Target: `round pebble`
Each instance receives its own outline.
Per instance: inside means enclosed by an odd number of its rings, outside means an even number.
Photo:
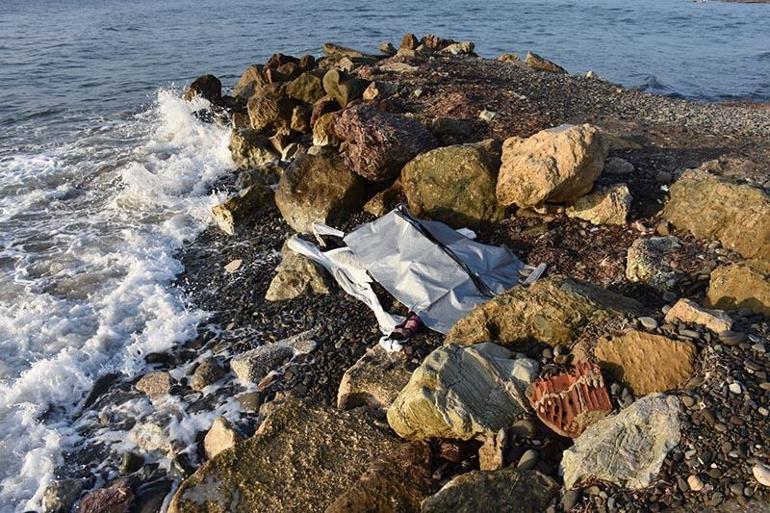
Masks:
[[[536,465],[539,458],[537,452],[533,449],[527,449],[524,453],[519,460],[517,464],[517,470],[527,470],[531,469]]]
[[[741,394],[743,390],[742,391],[742,387],[739,382],[738,384],[737,382],[733,382],[728,387],[730,392],[734,394]]]
[[[752,468],[752,473],[755,479],[762,485],[766,487],[770,487],[770,467],[762,463],[756,463]]]
[[[701,480],[699,476],[693,474],[687,478],[687,482],[689,489],[695,492],[699,492],[704,488],[704,484],[702,480]]]

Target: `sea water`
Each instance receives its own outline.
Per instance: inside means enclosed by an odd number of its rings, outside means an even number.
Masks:
[[[297,1],[179,0],[174,2],[98,0],[0,0],[0,513],[40,509],[42,493],[63,460],[63,451],[83,442],[75,416],[97,377],[112,371],[130,377],[143,370],[144,354],[168,349],[192,336],[205,317],[172,282],[182,269],[175,253],[209,224],[209,208],[223,198],[210,187],[232,168],[226,128],[200,122],[192,113],[206,104],[179,100],[182,86],[196,76],[211,71],[231,87],[242,69],[276,51],[295,54],[316,53],[326,40],[373,51],[381,40],[397,42],[405,31],[474,40],[480,55],[494,57],[503,52],[535,50],[576,73],[591,70],[622,85],[700,100],[736,99],[766,101],[770,99],[770,5],[653,0],[626,3],[612,0],[550,1],[541,0],[410,2]],[[211,420],[189,415],[173,426],[179,438],[191,438]],[[101,441],[121,446],[125,434],[102,432]],[[141,414],[146,405],[126,404]]]

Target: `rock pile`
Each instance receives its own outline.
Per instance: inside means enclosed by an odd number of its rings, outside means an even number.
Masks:
[[[45,497],[47,510],[68,510],[80,498],[80,511],[158,511],[175,480],[179,482],[168,509],[171,513],[238,511],[379,513],[465,511],[560,512],[685,511],[760,507],[770,496],[768,472],[770,296],[770,227],[766,177],[745,161],[719,158],[723,141],[751,139],[760,158],[764,142],[719,121],[735,112],[626,91],[601,80],[572,77],[553,62],[530,52],[522,63],[514,53],[492,62],[475,56],[472,42],[406,34],[399,46],[383,43],[378,56],[327,42],[319,56],[275,55],[246,69],[229,96],[215,76],[199,77],[184,95],[210,101],[210,122],[230,121],[234,175],[221,183],[232,195],[211,210],[218,229],[209,231],[182,257],[187,270],[179,281],[212,317],[196,336],[171,353],[146,355],[149,372],[128,382],[112,375],[97,382],[83,415],[117,425],[126,432],[119,470],[102,461],[52,485]],[[548,263],[547,275],[492,297],[454,325],[447,335],[419,332],[394,353],[377,343],[382,334],[366,306],[349,299],[318,266],[284,246],[287,238],[312,234],[314,223],[327,223],[346,231],[403,203],[418,217],[474,229],[479,242],[509,246],[527,264]],[[385,309],[403,314],[413,305],[399,305],[375,286]],[[80,477],[94,468],[101,478],[84,485]],[[110,446],[89,448],[110,462]],[[710,134],[715,125],[732,135]]]

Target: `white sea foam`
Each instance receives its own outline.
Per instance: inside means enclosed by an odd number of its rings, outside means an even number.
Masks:
[[[5,156],[0,162],[0,350],[4,357],[0,369],[0,495],[0,513],[39,509],[43,492],[62,460],[61,451],[79,442],[71,417],[98,376],[110,371],[134,375],[143,367],[143,356],[149,352],[162,351],[192,336],[205,313],[189,307],[170,283],[183,268],[174,256],[183,243],[195,237],[209,222],[209,209],[218,199],[207,192],[214,181],[233,166],[228,149],[228,129],[200,122],[191,114],[206,102],[183,103],[175,92],[161,91],[154,106],[126,124],[108,124],[63,147],[42,149],[38,154]],[[187,431],[210,419],[182,417],[175,425],[180,437],[189,438]]]

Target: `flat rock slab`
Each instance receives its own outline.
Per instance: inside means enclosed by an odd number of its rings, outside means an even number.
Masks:
[[[482,434],[489,435],[528,415],[528,405],[524,396],[524,388],[538,375],[539,367],[536,361],[525,358],[513,359],[510,351],[493,343],[484,343],[473,346],[447,345],[434,350],[414,372],[408,384],[401,392],[388,410],[387,416],[390,426],[402,437],[412,440],[420,440],[430,438],[450,438],[467,440]]]
[[[523,342],[538,341],[554,346],[570,342],[589,324],[603,321],[639,311],[642,307],[634,300],[614,293],[589,283],[562,276],[549,276],[528,287],[518,286],[477,307],[468,315],[456,323],[447,335],[446,343],[473,344],[486,341],[494,341],[503,345],[512,345]]]
[[[677,398],[660,394],[652,394],[638,400],[618,414],[604,419],[591,426],[576,440],[574,446],[564,451],[561,464],[565,487],[570,488],[592,479],[607,481],[626,488],[639,489],[648,486],[655,479],[668,452],[680,442],[679,402]]]
[[[422,513],[541,513],[545,511],[552,498],[558,493],[559,487],[554,480],[536,471],[520,471],[511,466],[497,471],[471,471],[454,478],[437,493],[423,502]]]
[[[634,330],[621,336],[601,338],[595,347],[595,356],[601,367],[609,371],[615,378],[628,386],[637,397],[656,392],[663,392],[678,387],[693,375],[696,347],[690,342],[673,340],[664,336]]]
[[[675,323],[677,320],[684,323],[701,325],[718,334],[725,331],[729,331],[732,327],[732,320],[729,315],[722,311],[703,308],[693,301],[682,297],[666,314],[665,320],[670,323]]]
[[[254,436],[220,453],[213,459],[205,463],[189,478],[183,482],[175,494],[168,509],[169,513],[251,513],[258,511],[281,513],[322,513],[380,456],[394,451],[400,445],[398,441],[376,428],[363,410],[340,411],[289,399],[268,417]]]

